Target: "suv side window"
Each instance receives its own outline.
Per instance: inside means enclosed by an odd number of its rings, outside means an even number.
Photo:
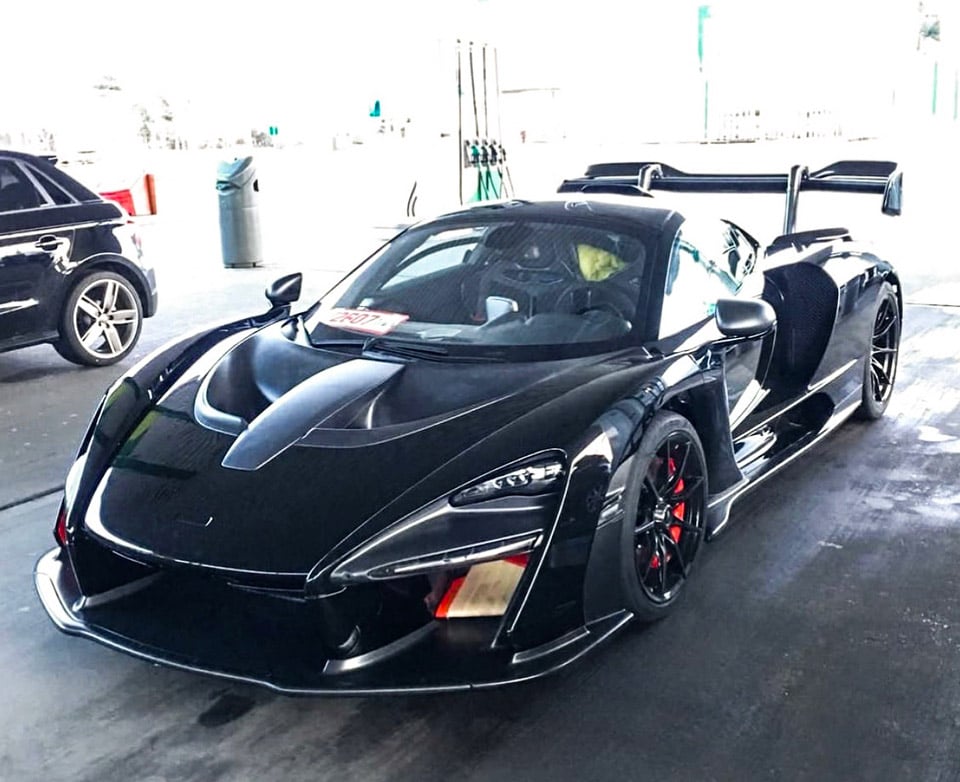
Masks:
[[[729,224],[718,222],[701,222],[685,220],[674,239],[669,263],[661,317],[660,337],[676,333],[713,315],[717,299],[737,295],[746,267],[739,253],[739,241]]]
[[[76,202],[62,187],[56,183],[46,174],[31,166],[27,166],[31,174],[40,185],[49,197],[53,204],[58,205],[68,205]]]
[[[34,185],[24,170],[14,162],[10,160],[0,160],[0,213],[31,209],[39,207],[47,203],[46,198]]]

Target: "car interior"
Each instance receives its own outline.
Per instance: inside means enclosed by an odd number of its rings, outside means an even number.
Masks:
[[[435,246],[407,258],[357,296],[337,305],[405,313],[410,320],[397,328],[397,333],[416,333],[420,338],[487,343],[528,344],[603,340],[630,332],[639,301],[645,248],[641,240],[563,225],[513,223],[491,227],[479,241],[455,243],[457,262],[427,273],[402,278],[402,269],[412,267],[425,253],[439,251]],[[436,328],[440,324],[462,328]]]
[[[41,205],[40,194],[28,179],[20,172],[13,169],[7,164],[0,163],[0,212],[13,211],[36,208]]]

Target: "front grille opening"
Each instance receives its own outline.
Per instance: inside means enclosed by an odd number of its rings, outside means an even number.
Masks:
[[[444,571],[432,577],[433,587],[427,599],[427,606],[437,619],[446,620],[504,616],[528,564],[528,555],[524,554],[479,564],[457,571]]]

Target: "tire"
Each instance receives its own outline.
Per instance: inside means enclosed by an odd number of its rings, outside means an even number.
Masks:
[[[902,318],[896,294],[890,283],[884,283],[880,293],[874,313],[871,337],[866,349],[865,362],[862,384],[861,403],[856,412],[857,417],[863,420],[877,420],[883,415],[889,403],[896,377],[898,363]]]
[[[705,535],[706,501],[708,490],[706,463],[701,442],[692,424],[680,415],[663,411],[655,416],[647,427],[636,452],[624,500],[625,514],[621,534],[621,585],[625,607],[643,622],[652,622],[665,617],[672,609],[681,595]]]
[[[64,303],[59,324],[60,339],[54,346],[60,355],[74,363],[87,366],[107,366],[118,362],[128,355],[139,339],[143,318],[141,301],[132,283],[120,274],[103,270],[95,270],[81,277],[71,290]]]

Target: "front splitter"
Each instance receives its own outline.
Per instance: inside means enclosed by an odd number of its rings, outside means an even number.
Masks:
[[[626,611],[612,615],[536,649],[515,652],[490,648],[496,623],[480,620],[460,620],[430,623],[389,649],[358,658],[330,659],[316,652],[317,647],[293,620],[276,619],[268,627],[257,621],[249,610],[235,616],[221,609],[214,594],[208,610],[188,595],[163,595],[161,584],[146,584],[143,589],[112,595],[109,601],[83,595],[69,556],[55,548],[37,562],[34,581],[42,604],[55,625],[64,633],[85,637],[114,649],[157,664],[263,687],[288,695],[376,695],[449,692],[497,687],[534,679],[560,670],[609,637],[633,618]]]

